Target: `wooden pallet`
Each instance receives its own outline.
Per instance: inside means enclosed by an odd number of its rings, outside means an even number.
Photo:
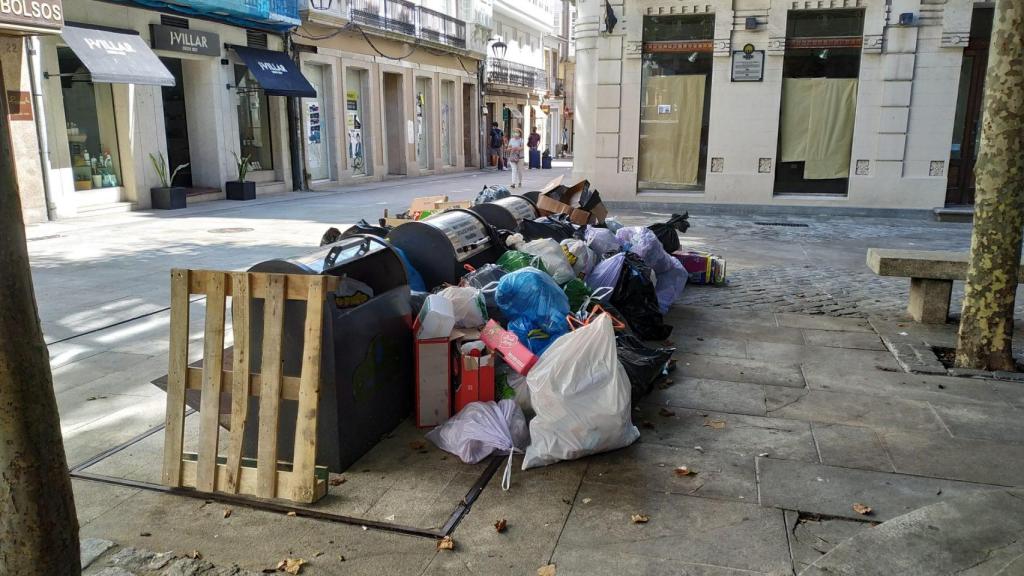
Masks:
[[[192,487],[201,492],[222,492],[311,503],[326,494],[326,469],[316,467],[317,423],[321,359],[322,319],[325,296],[336,288],[338,279],[330,276],[274,274],[176,269],[171,271],[171,323],[165,437],[162,484],[172,487]],[[306,301],[301,374],[297,377],[282,374],[282,340],[286,300]],[[192,294],[206,295],[203,367],[188,367],[189,305]],[[293,463],[278,462],[279,409],[282,400],[298,402]],[[194,454],[183,452],[186,390],[201,390],[199,450]],[[250,372],[250,324],[251,302],[257,299],[263,300],[263,332],[261,369],[259,374]],[[255,462],[242,456],[242,450],[250,396],[259,397],[258,447]],[[222,395],[229,396],[231,409],[227,454],[218,454],[220,428],[219,415]],[[223,367],[226,305],[230,295],[234,343],[231,367]]]

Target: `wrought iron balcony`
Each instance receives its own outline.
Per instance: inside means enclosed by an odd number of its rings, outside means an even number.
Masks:
[[[466,48],[466,27],[465,22],[436,11],[412,3],[407,0],[349,0],[349,19],[359,24],[423,39],[459,48]]]
[[[548,85],[547,78],[547,71],[502,59],[488,58],[486,68],[486,83],[520,87],[541,91],[545,91]]]

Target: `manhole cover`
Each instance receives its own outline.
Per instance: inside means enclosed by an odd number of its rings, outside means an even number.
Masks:
[[[754,222],[755,225],[766,226],[792,227],[808,227],[808,224],[801,223],[779,222]]]
[[[226,228],[217,228],[208,230],[209,233],[226,234],[246,232],[253,231],[253,228],[239,227],[228,227]]]

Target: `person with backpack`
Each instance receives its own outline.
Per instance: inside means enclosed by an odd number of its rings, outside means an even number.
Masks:
[[[490,160],[491,164],[496,165],[498,170],[504,170],[503,166],[502,151],[504,136],[502,131],[498,126],[498,122],[492,122],[490,131],[488,144]]]

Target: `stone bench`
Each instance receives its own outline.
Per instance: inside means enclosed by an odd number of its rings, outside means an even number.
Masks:
[[[964,252],[909,250],[869,248],[867,252],[867,265],[878,276],[909,277],[911,281],[908,310],[915,321],[923,323],[945,323],[948,317],[953,281],[965,281],[969,254]],[[1017,281],[1024,282],[1024,263]]]

